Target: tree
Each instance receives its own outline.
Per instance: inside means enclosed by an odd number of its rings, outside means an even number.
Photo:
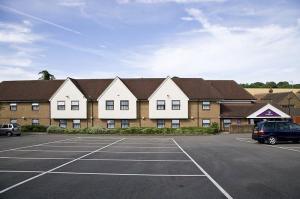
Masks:
[[[290,82],[284,81],[280,81],[282,82],[278,82],[277,85],[278,88],[290,88],[291,87],[289,83]]]
[[[54,80],[55,78],[55,76],[51,74],[46,70],[44,70],[38,73],[38,74],[42,76],[38,79],[41,80]]]
[[[271,81],[272,82],[266,82],[266,84],[265,84],[267,88],[277,88],[277,84],[275,82]]]

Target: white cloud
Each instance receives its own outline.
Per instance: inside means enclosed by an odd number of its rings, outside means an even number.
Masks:
[[[4,66],[19,67],[26,67],[30,66],[32,62],[31,59],[22,57],[12,56],[0,56],[0,66]],[[2,73],[1,74],[2,76]]]
[[[0,42],[9,43],[32,43],[34,42],[42,39],[42,37],[43,36],[32,33],[31,29],[30,29],[28,21],[25,21],[25,22],[21,24],[3,23],[0,22]]]
[[[142,68],[151,75],[200,76],[204,78],[224,79],[234,79],[241,82],[245,81],[290,80],[299,81],[300,67],[300,58],[299,54],[300,50],[300,29],[299,25],[288,27],[284,27],[272,24],[266,26],[251,28],[229,27],[213,24],[211,24],[201,10],[193,9],[188,9],[187,12],[194,20],[198,21],[201,27],[197,33],[194,29],[192,35],[183,35],[179,38],[173,38],[169,41],[147,52],[136,52],[127,55],[124,59],[127,65]]]
[[[4,67],[0,66],[1,76],[0,83],[1,81],[10,80],[16,80],[33,79],[37,79],[38,76],[37,76],[36,72],[31,70],[27,70],[23,68],[13,67]]]
[[[224,2],[228,0],[117,0],[117,2],[121,4],[132,3],[143,3],[147,4],[162,3],[183,3],[181,4],[188,3],[197,3],[214,2]]]
[[[68,7],[81,7],[86,5],[86,1],[84,0],[62,0],[62,1],[60,0],[58,3],[58,5]]]

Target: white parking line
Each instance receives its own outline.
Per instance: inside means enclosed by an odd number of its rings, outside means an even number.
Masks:
[[[111,148],[141,148],[145,149],[150,148],[178,148],[176,147],[159,147],[161,146],[157,147],[154,147],[150,146],[152,147],[148,147],[134,146],[114,146]]]
[[[123,161],[127,162],[125,161],[140,162],[191,162],[191,160],[178,160],[168,159],[170,160],[164,159],[139,159],[141,160],[137,159],[80,159],[80,161]]]
[[[200,171],[212,182],[222,193],[226,198],[231,199],[232,199],[232,195],[231,197],[230,194],[224,190],[225,189],[221,187],[207,172],[192,158],[178,143],[172,138],[173,141],[189,159],[193,162]]]
[[[65,160],[70,159],[76,159],[74,158],[53,158],[55,157],[44,158],[38,157],[40,158],[34,157],[11,157],[8,156],[4,157],[0,157],[0,159],[15,159],[30,160],[62,160],[67,159]]]
[[[143,154],[152,153],[157,154],[155,153],[159,154],[162,153],[162,154],[166,153],[164,154],[175,153],[183,153],[181,152],[150,152],[146,151],[138,152],[122,151],[118,152],[110,151],[99,151],[96,153],[130,153],[134,154],[135,153],[139,153]]]
[[[292,151],[295,152],[300,152],[300,150],[294,149],[296,147],[283,147],[271,145],[260,144],[263,146],[265,146],[275,148],[286,150]],[[252,138],[237,138],[235,139],[242,142],[252,143],[253,144],[258,142],[255,141],[250,141],[248,140]]]
[[[32,180],[33,180],[46,174],[70,164],[76,161],[88,156],[101,150],[119,142],[125,139],[125,138],[121,139],[120,139],[112,143],[95,150],[88,153],[84,155],[70,161],[60,165],[56,167],[46,171],[37,175],[20,182],[4,189],[0,191],[0,195],[1,194],[12,189],[21,185]]]
[[[90,142],[92,143],[88,142],[84,142],[76,141],[77,142],[74,141],[72,142],[59,142],[59,144],[63,144],[67,143],[74,144],[81,144],[92,145],[107,144],[112,143],[110,142]]]
[[[32,151],[33,152],[55,152],[62,153],[60,152],[64,153],[62,152],[71,153],[77,153],[82,152],[82,153],[86,152],[90,152],[91,151],[81,150],[74,151],[72,150],[73,151],[67,150],[68,151],[56,150],[36,150],[32,149],[34,150],[20,149],[22,150],[13,150],[15,151],[19,151],[28,152]]]
[[[56,174],[75,175],[99,175],[118,176],[139,176],[158,177],[205,177],[205,175],[199,174],[194,175],[176,174],[147,174],[129,173],[99,173],[81,172],[57,172],[51,171],[53,172],[47,172],[47,174]],[[46,172],[44,171],[26,171],[8,170],[0,170],[0,173],[41,173],[40,175]]]
[[[48,142],[39,144],[26,146],[22,147],[14,148],[0,151],[1,152],[12,151],[16,150],[21,149],[32,147],[46,145],[44,144],[57,143],[58,142],[72,140],[76,138],[71,138],[69,139],[60,140]]]
[[[78,147],[81,148],[79,147],[85,148],[83,147],[93,148],[97,148],[100,146],[98,144],[98,147],[96,146],[90,146],[84,145],[80,146],[76,145],[78,146],[72,146],[66,145],[67,146],[55,145],[43,145],[43,147],[50,147],[57,148],[55,147],[60,148],[71,148],[69,147],[73,148],[74,147],[74,148]]]

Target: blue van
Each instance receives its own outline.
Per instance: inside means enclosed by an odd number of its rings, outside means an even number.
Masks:
[[[259,123],[258,123],[254,130],[252,134],[252,139],[256,140],[260,143],[266,143],[273,145],[277,143],[279,141],[288,141],[299,142],[300,140],[300,125],[295,124],[287,121],[264,121]]]

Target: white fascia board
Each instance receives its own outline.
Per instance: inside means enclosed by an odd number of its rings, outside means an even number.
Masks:
[[[246,118],[250,119],[261,118],[267,118],[265,117],[258,117],[256,116],[267,110],[268,109],[269,109],[275,112],[281,116],[277,117],[267,117],[270,118],[291,118],[291,117],[282,111],[275,107],[270,104],[268,104],[258,110],[251,114]]]
[[[136,96],[131,92],[131,91],[124,83],[117,75],[114,79],[109,85],[100,95],[97,99],[98,102],[102,96],[108,91],[117,80],[120,80],[122,83],[128,90],[135,98],[137,100]]]
[[[156,90],[149,96],[148,101],[150,101],[150,100],[159,89],[169,80],[173,82],[178,89],[183,93],[187,100],[189,100],[188,96],[184,93],[186,92],[183,92],[181,88],[174,82],[170,76],[167,76],[164,81],[160,84]]]

